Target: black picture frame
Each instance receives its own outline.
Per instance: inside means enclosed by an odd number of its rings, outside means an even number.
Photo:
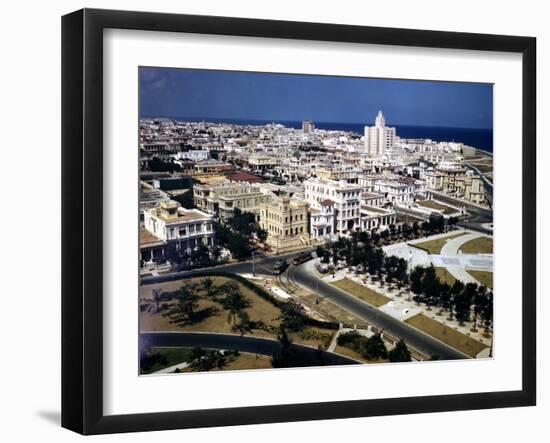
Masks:
[[[311,420],[525,406],[536,405],[536,56],[536,38],[525,37],[401,29],[204,16],[84,9],[62,17],[62,426],[83,434],[94,434]],[[522,171],[523,196],[522,319],[522,390],[512,391],[298,404],[292,404],[108,416],[103,414],[102,267],[103,119],[103,30],[108,28],[307,40],[508,52],[521,54],[523,70]]]

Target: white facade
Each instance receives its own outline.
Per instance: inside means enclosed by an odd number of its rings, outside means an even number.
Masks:
[[[386,127],[385,119],[381,111],[379,111],[375,121],[375,126],[365,126],[364,131],[364,137],[365,149],[370,157],[381,157],[388,149],[392,149],[394,147],[396,135],[396,129],[393,127]]]
[[[194,161],[203,161],[208,159],[209,157],[209,152],[206,150],[190,150],[188,151],[181,151],[177,153],[176,159],[180,160],[184,159],[188,159]]]
[[[374,191],[384,196],[386,200],[394,204],[413,202],[417,196],[424,197],[426,192],[426,186],[424,182],[410,177],[401,177],[399,178],[389,178],[377,181],[374,186]]]
[[[177,245],[177,248],[188,253],[195,249],[201,244],[208,246],[212,246],[214,237],[213,220],[213,216],[196,209],[187,209],[180,207],[178,203],[174,201],[161,202],[159,208],[152,208],[144,211],[144,228],[159,239],[168,243],[173,242]]]
[[[305,198],[311,207],[318,210],[322,209],[323,204],[327,204],[329,200],[334,203],[335,230],[334,234],[346,234],[360,229],[360,200],[362,188],[358,185],[354,184],[350,184],[344,181],[324,180],[316,178],[311,178],[305,182]]]
[[[323,239],[330,238],[334,233],[334,217],[335,209],[334,207],[335,203],[331,200],[327,199],[320,204],[320,209],[310,208],[310,235],[315,239]]]

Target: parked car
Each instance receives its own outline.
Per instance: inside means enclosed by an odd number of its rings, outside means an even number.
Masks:
[[[276,275],[278,275],[285,271],[285,270],[288,266],[288,264],[285,260],[279,259],[275,262],[275,263],[273,267],[273,273]]]
[[[303,263],[312,259],[312,255],[311,252],[304,252],[294,257],[293,262],[294,265],[299,265]]]

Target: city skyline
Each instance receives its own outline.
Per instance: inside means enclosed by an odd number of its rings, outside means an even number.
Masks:
[[[493,358],[493,175],[492,85],[151,68],[141,68],[139,138],[140,181],[139,186],[139,312],[140,374],[183,374],[193,372],[224,371]]]
[[[322,123],[370,124],[379,110],[383,109],[389,125],[484,129],[493,129],[493,89],[491,84],[365,78],[241,72],[141,67],[139,80],[140,98],[140,118],[157,117],[200,119],[204,120],[297,121],[307,119]]]

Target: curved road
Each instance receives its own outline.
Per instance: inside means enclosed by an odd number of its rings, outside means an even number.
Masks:
[[[229,350],[237,350],[243,352],[272,356],[282,348],[278,341],[272,339],[248,336],[242,336],[231,334],[199,332],[141,332],[141,342],[149,346],[160,347],[199,347],[208,349]],[[318,357],[320,351],[324,361],[328,364],[335,365],[343,365],[358,364],[362,363],[335,353],[323,351],[310,347],[296,344],[290,345],[301,354],[308,356],[313,362]]]
[[[240,274],[252,274],[254,269],[257,274],[272,275],[275,262],[280,259],[285,259],[289,264],[293,257],[303,252],[301,251],[289,253],[276,256],[258,255],[254,261],[250,260],[219,265],[203,269],[189,270],[154,276],[140,278],[140,284],[144,285],[176,280],[193,273],[204,271],[222,271]]]
[[[437,355],[442,359],[448,360],[453,359],[466,359],[468,356],[438,340],[424,333],[364,302],[346,292],[341,290],[319,278],[313,268],[314,262],[310,261],[298,267],[294,267],[290,274],[297,283],[315,292],[317,290],[320,295],[378,328],[383,330],[394,337],[402,338],[407,344],[426,355]]]
[[[392,336],[403,339],[409,345],[425,355],[437,355],[442,359],[464,359],[469,357],[464,354],[403,322],[392,317],[349,294],[327,283],[320,278],[313,269],[313,260],[296,267],[292,265],[284,272],[282,278],[292,280],[297,284],[307,288],[313,292],[327,298],[342,308],[373,325],[388,332]],[[260,274],[271,274],[274,263],[280,258],[284,258],[290,263],[292,257],[302,252],[301,251],[278,256],[258,256],[255,261],[255,271]],[[252,261],[247,261],[221,265],[207,269],[243,274],[252,274],[253,266]],[[183,271],[178,273],[141,278],[141,284],[152,284],[167,281],[176,280],[195,271]],[[258,339],[252,337],[245,338]]]

